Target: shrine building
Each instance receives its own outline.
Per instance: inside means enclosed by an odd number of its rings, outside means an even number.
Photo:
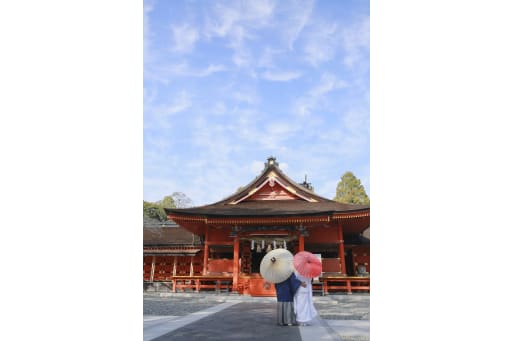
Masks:
[[[259,265],[266,252],[276,248],[286,248],[294,254],[304,250],[315,254],[321,259],[323,273],[313,281],[315,292],[324,295],[335,292],[370,292],[370,242],[369,237],[370,205],[356,205],[341,203],[324,198],[314,193],[312,186],[306,180],[302,183],[296,183],[283,173],[274,157],[269,157],[261,174],[254,180],[237,192],[218,202],[200,207],[164,209],[170,221],[164,223],[158,222],[144,222],[144,288],[155,285],[167,287],[170,291],[202,291],[206,290],[225,291],[254,296],[275,296],[274,286],[263,286],[265,281],[259,273]]]

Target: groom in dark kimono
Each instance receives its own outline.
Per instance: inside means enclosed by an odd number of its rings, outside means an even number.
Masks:
[[[294,295],[297,290],[301,285],[301,281],[292,273],[285,281],[275,284],[275,286],[278,304],[277,307],[277,321],[278,325],[284,326],[288,326],[296,324],[296,318],[293,305]]]

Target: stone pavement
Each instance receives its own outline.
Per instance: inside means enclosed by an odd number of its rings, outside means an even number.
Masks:
[[[320,316],[316,318],[307,326],[297,326],[281,327],[276,324],[276,301],[274,297],[251,297],[232,294],[194,293],[155,293],[153,294],[144,294],[144,341],[191,340],[302,340],[306,341],[311,340],[319,341],[324,340],[364,341],[369,340],[369,306],[370,296],[365,294],[314,296],[314,303]]]

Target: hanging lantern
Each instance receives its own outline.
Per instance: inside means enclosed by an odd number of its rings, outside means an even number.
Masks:
[[[251,240],[251,250],[254,250],[254,240]]]
[[[272,249],[272,248],[270,244],[268,244],[266,251],[267,253],[273,250]]]
[[[273,248],[276,249],[276,242],[274,239],[273,244]]]
[[[286,246],[286,241],[285,239],[283,245],[284,249],[288,248]]]
[[[262,240],[261,246],[263,250],[264,246],[265,248],[265,240]]]

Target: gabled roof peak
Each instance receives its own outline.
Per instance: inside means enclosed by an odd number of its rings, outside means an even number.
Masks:
[[[304,200],[308,202],[312,202],[329,201],[329,199],[323,198],[314,193],[311,184],[306,181],[301,184],[294,181],[284,174],[280,168],[275,156],[269,156],[262,172],[249,184],[236,193],[215,204],[238,204],[245,201],[258,200],[274,200],[278,201],[287,200]]]

